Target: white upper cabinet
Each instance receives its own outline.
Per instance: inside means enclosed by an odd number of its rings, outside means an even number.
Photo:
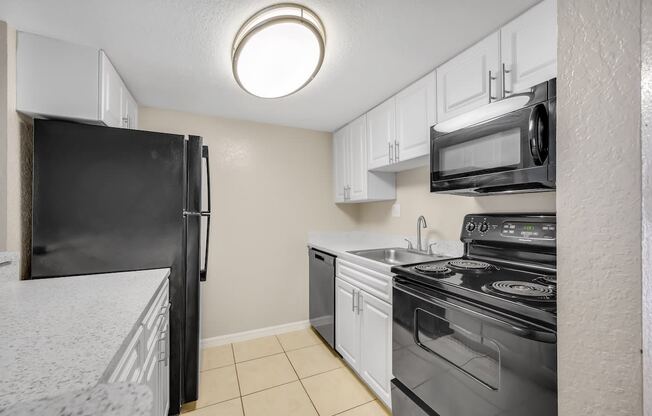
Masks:
[[[437,69],[437,111],[438,123],[487,104],[499,98],[500,86],[500,37],[499,32],[495,32],[444,64]]]
[[[95,124],[102,124],[112,127],[137,128],[138,111],[136,102],[104,52],[94,48],[61,41],[25,32],[17,32],[17,89],[16,94],[17,110],[28,115],[73,120]]]
[[[350,131],[349,137],[350,143],[350,189],[349,194],[350,199],[354,201],[366,199],[367,191],[367,179],[368,173],[367,164],[366,141],[366,116],[362,116],[355,120],[349,125]]]
[[[388,165],[394,161],[394,150],[396,138],[396,129],[395,125],[396,117],[396,103],[395,96],[367,112],[367,127],[368,151],[368,169],[374,169]]]
[[[430,127],[436,123],[436,76],[434,71],[397,94],[396,99],[396,142],[395,158],[398,163],[416,158],[429,156],[430,142]]]
[[[333,134],[333,154],[334,180],[335,202],[344,202],[346,199],[349,174],[349,156],[350,152],[347,148],[349,141],[348,137],[350,130],[347,125]]]
[[[395,175],[391,173],[382,173],[370,172],[368,168],[367,125],[367,116],[363,115],[333,134],[333,146],[335,197],[335,203],[350,202],[359,202],[388,200],[395,199]]]
[[[122,80],[104,52],[100,52],[100,67],[101,91],[100,120],[106,125],[112,127],[118,127],[122,125],[123,106],[124,98],[123,99],[124,92],[122,86]]]
[[[501,53],[505,71],[504,75],[505,83],[505,95],[515,92],[520,92],[540,83],[556,77],[557,71],[557,0],[545,0],[527,11],[506,25],[501,30]]]

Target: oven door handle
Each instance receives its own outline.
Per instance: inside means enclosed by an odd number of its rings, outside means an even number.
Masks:
[[[435,298],[426,294],[416,292],[403,283],[394,282],[394,288],[409,295],[420,299],[424,301],[446,309],[452,309],[475,317],[499,327],[517,336],[545,343],[556,343],[557,339],[556,333],[554,332],[519,326],[494,317],[486,315],[468,308]]]

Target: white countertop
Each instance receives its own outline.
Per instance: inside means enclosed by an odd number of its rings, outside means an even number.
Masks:
[[[16,403],[56,396],[75,390],[88,389],[104,381],[106,371],[134,328],[162,283],[169,275],[169,269],[152,270],[20,281],[16,280],[0,280],[0,333],[2,337],[0,344],[0,409]]]
[[[375,261],[351,254],[350,251],[384,248],[407,247],[407,243],[403,240],[407,238],[415,245],[416,238],[397,235],[360,231],[352,231],[340,232],[336,231],[318,232],[314,231],[308,234],[307,246],[335,255],[340,258],[355,262],[369,268],[390,274],[391,265]],[[428,243],[434,243],[433,252],[437,255],[449,257],[460,257],[463,253],[463,245],[460,241],[442,240],[429,240]]]

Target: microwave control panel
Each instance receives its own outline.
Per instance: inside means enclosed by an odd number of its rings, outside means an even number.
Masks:
[[[556,246],[556,217],[552,215],[511,215],[488,214],[484,215],[466,215],[461,235],[462,242],[481,241],[525,244],[548,246]]]

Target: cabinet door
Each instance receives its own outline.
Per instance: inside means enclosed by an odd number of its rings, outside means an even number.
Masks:
[[[159,399],[160,415],[167,415],[169,410],[169,402],[170,398],[169,387],[169,379],[170,375],[169,364],[169,353],[170,349],[169,336],[169,308],[167,308],[164,320],[163,329],[161,333],[161,348],[158,367],[159,375]]]
[[[345,189],[348,185],[349,169],[349,138],[348,138],[350,129],[348,125],[333,134],[333,160],[334,186],[335,202],[344,202],[346,195]]]
[[[391,348],[392,338],[391,328],[392,324],[392,309],[390,305],[364,292],[360,292],[360,337],[361,341],[360,350],[360,366],[359,373],[367,383],[386,404],[390,407],[392,369],[391,360],[392,352]]]
[[[495,99],[499,98],[500,78],[500,38],[498,31],[489,36],[437,68],[437,113],[438,123],[487,104]]]
[[[336,311],[335,315],[336,325],[336,334],[335,338],[336,344],[336,349],[343,357],[348,362],[351,367],[357,370],[359,365],[360,329],[360,323],[357,313],[357,290],[351,285],[336,277],[335,294]]]
[[[350,148],[350,193],[349,198],[352,200],[364,200],[367,196],[367,174],[366,135],[366,116],[364,115],[350,123],[350,133],[349,137],[350,143],[349,150]]]
[[[430,154],[430,127],[436,123],[436,81],[434,71],[397,94],[396,99],[396,132],[398,143],[396,151],[398,161],[403,161]]]
[[[124,128],[133,129],[137,129],[137,104],[135,100],[128,90],[123,85],[121,95],[122,99],[121,108],[122,106],[121,117],[121,126]]]
[[[160,392],[159,354],[159,342],[153,344],[152,348],[148,353],[148,358],[144,367],[140,382],[147,385],[151,390],[153,397],[152,415],[162,415]]]
[[[527,11],[506,25],[501,30],[501,50],[502,60],[506,70],[505,75],[506,95],[512,92],[520,92],[540,83],[556,77],[557,71],[557,0],[545,0]]]
[[[123,93],[123,84],[120,77],[104,52],[100,52],[100,67],[101,91],[100,120],[106,125],[110,127],[122,127]]]
[[[390,157],[394,157],[390,153],[390,146],[392,154],[395,140],[396,140],[395,127],[396,112],[395,101],[395,97],[392,97],[367,113],[368,169],[374,169],[379,168],[390,164]]]

